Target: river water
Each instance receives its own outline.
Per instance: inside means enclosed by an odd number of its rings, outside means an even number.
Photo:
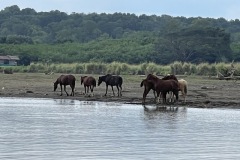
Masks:
[[[167,159],[171,160],[176,159],[188,160],[197,159],[240,159],[240,110],[224,109],[200,109],[194,108],[174,107],[160,108],[156,110],[156,106],[147,106],[147,109],[140,105],[135,105],[111,103],[79,101],[75,100],[53,99],[13,98],[0,98],[0,159],[9,160],[30,160],[28,159],[41,160],[55,159],[62,160],[91,159]]]

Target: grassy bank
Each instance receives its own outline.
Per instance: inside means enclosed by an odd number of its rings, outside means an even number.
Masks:
[[[1,66],[0,71],[6,70],[14,72],[25,73],[25,72],[36,73],[44,73],[48,74],[55,73],[61,73],[84,74],[104,74],[108,73],[120,75],[139,75],[151,73],[159,75],[173,74],[190,75],[206,75],[213,76],[217,74],[217,72],[221,72],[222,74],[226,74],[231,68],[231,63],[216,63],[212,64],[204,63],[198,64],[175,62],[171,64],[167,65],[160,65],[153,63],[144,63],[136,65],[132,65],[125,63],[114,62],[112,63],[99,63],[91,62],[89,63],[82,63],[60,64],[34,63],[28,66],[17,66],[5,67]],[[236,70],[234,74],[236,75],[240,75],[240,63],[233,63]]]

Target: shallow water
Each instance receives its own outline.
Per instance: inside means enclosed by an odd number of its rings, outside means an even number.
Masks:
[[[176,159],[240,159],[240,139],[240,110],[220,109],[202,109],[178,107],[179,108],[161,108],[156,111],[154,106],[147,106],[149,109],[145,109],[140,105],[132,105],[111,103],[95,102],[83,102],[74,100],[48,99],[10,98],[0,98],[0,159],[16,159],[23,160],[32,159],[36,160],[49,159],[67,160],[72,159],[167,159],[171,160]]]

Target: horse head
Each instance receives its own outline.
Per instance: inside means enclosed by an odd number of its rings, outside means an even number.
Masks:
[[[87,76],[81,76],[81,86],[83,82],[85,77]]]
[[[104,76],[100,76],[98,80],[98,87],[104,80]]]
[[[54,90],[55,92],[58,86],[58,82],[56,82],[58,81],[54,82]]]

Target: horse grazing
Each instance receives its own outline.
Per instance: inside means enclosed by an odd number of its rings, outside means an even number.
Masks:
[[[146,87],[143,94],[143,105],[145,102],[146,96],[150,90],[150,89],[154,88],[157,93],[158,101],[159,103],[160,96],[159,98],[160,94],[162,95],[163,103],[166,103],[166,94],[170,91],[172,91],[175,96],[176,96],[176,100],[178,100],[178,90],[179,90],[178,86],[178,82],[177,82],[174,80],[164,80],[160,79],[156,81],[152,80],[148,80],[146,79],[142,81],[143,85],[147,86]]]
[[[108,87],[109,84],[112,88],[113,93],[114,97],[115,95],[114,91],[113,86],[116,86],[118,90],[118,96],[122,96],[122,85],[123,81],[122,77],[118,76],[114,76],[110,74],[108,74],[104,76],[100,76],[98,80],[98,86],[103,82],[107,83],[106,84],[106,91],[105,96],[107,95]]]
[[[92,94],[93,94],[93,90],[95,86],[96,88],[96,79],[91,76],[81,76],[81,86],[83,83],[85,90],[85,94],[88,93],[89,93],[89,87],[90,89]]]
[[[178,80],[179,89],[181,92],[184,98],[184,102],[186,102],[187,89],[187,85],[188,85],[186,80],[182,79]]]
[[[58,86],[59,83],[61,88],[61,92],[60,96],[62,96],[62,85],[64,86],[64,90],[66,93],[68,97],[69,95],[66,90],[66,86],[69,85],[70,85],[72,91],[70,95],[70,96],[74,96],[74,91],[76,78],[72,75],[61,75],[56,81],[55,83],[54,81],[54,90],[55,92]]]

